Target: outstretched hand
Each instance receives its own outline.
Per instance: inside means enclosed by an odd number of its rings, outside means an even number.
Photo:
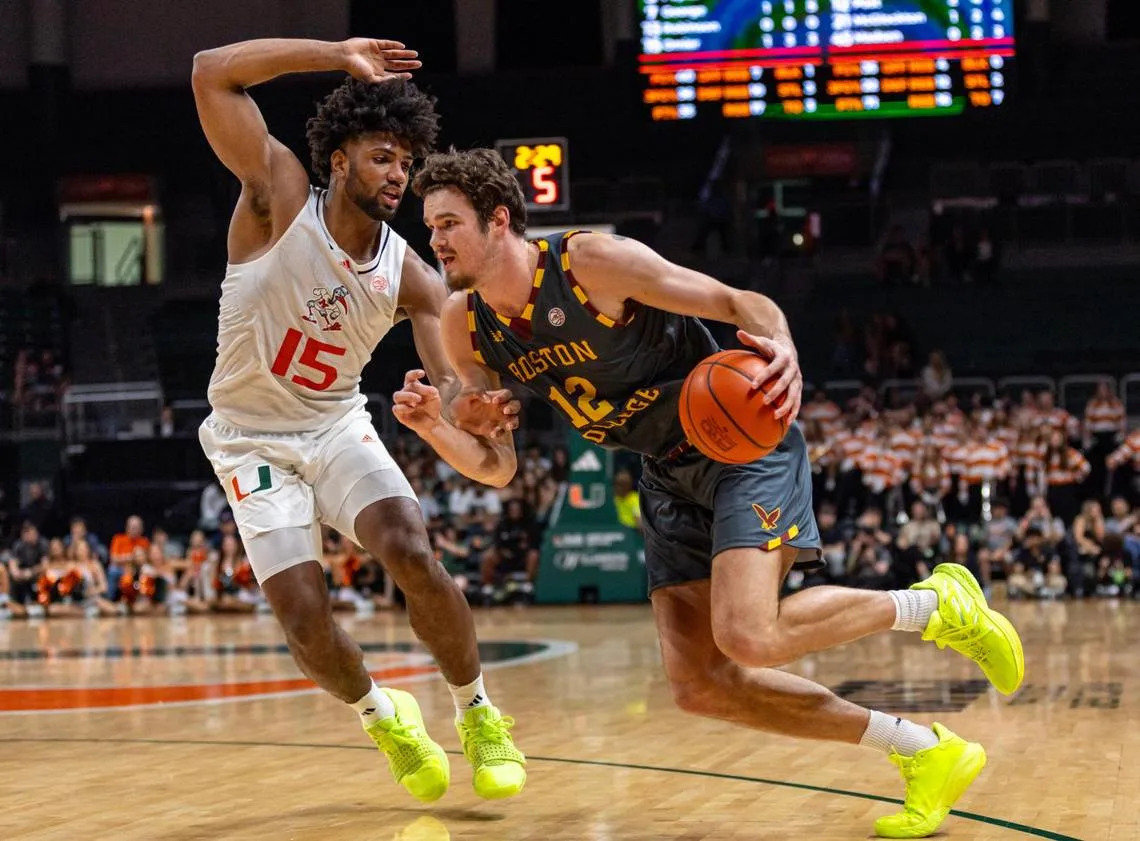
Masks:
[[[506,434],[518,427],[521,404],[508,389],[485,390],[474,388],[465,388],[458,393],[449,406],[449,410],[456,426],[472,435],[494,439]]]
[[[419,69],[423,64],[417,59],[418,53],[413,50],[406,49],[404,44],[397,41],[362,38],[352,38],[341,43],[345,53],[345,70],[355,78],[368,83],[377,83],[399,79],[411,79],[411,71]]]
[[[765,375],[752,383],[753,388],[759,389],[774,377],[777,381],[765,392],[764,403],[770,405],[777,402],[781,395],[786,395],[785,402],[774,411],[775,418],[784,418],[789,425],[795,421],[801,405],[803,388],[803,378],[798,362],[798,353],[790,338],[770,339],[738,330],[737,337],[743,344],[760,352],[769,361]]]

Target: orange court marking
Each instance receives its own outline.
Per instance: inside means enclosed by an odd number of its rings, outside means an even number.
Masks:
[[[306,678],[259,681],[162,686],[27,688],[0,689],[0,712],[92,708],[106,708],[239,698],[310,690],[318,687]],[[371,672],[374,678],[388,680],[436,673],[439,669],[435,665],[394,667]]]

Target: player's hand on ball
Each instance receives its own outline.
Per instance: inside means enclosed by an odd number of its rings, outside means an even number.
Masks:
[[[350,75],[364,82],[377,83],[398,79],[411,79],[411,71],[419,69],[422,65],[416,51],[406,49],[404,44],[397,41],[362,38],[352,38],[341,43],[344,53],[344,68]]]
[[[398,421],[418,433],[426,433],[439,423],[442,407],[440,395],[437,389],[420,381],[427,373],[419,368],[407,372],[402,389],[393,395],[393,413]]]
[[[519,427],[519,415],[521,404],[508,389],[484,390],[476,388],[465,388],[458,393],[449,406],[449,411],[457,427],[475,436],[491,438],[497,438]]]
[[[737,337],[743,344],[760,352],[769,360],[765,381],[771,378],[778,378],[773,386],[767,389],[764,401],[769,405],[777,403],[782,395],[786,395],[783,405],[779,406],[774,413],[777,419],[784,418],[789,425],[795,421],[801,404],[803,387],[803,380],[798,361],[798,354],[794,345],[790,339],[771,339],[754,335],[738,329]],[[757,389],[763,386],[764,381],[758,381],[751,384]]]

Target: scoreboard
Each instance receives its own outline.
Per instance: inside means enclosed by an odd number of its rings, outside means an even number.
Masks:
[[[1013,0],[639,0],[641,35],[640,72],[644,80],[643,101],[653,119],[740,118],[830,119],[959,114],[968,109],[999,107],[1006,100],[1008,75],[1014,59]]]
[[[570,204],[568,148],[567,138],[559,137],[538,138],[497,140],[495,145],[496,149],[516,175],[523,192],[528,211],[568,211]]]

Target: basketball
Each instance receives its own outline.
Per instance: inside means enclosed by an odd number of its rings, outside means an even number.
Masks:
[[[760,389],[754,389],[751,382],[765,374],[769,363],[760,355],[748,350],[725,350],[703,359],[690,373],[682,386],[679,407],[680,418],[688,440],[703,454],[716,461],[732,464],[749,463],[765,456],[779,445],[787,431],[786,419],[775,417],[774,412],[784,401],[784,395],[773,405],[764,405],[763,398],[776,379],[766,381]]]

